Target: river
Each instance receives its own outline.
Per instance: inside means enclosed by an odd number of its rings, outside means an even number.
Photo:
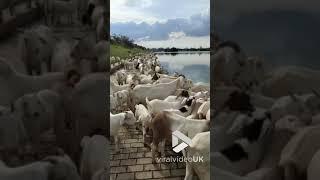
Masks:
[[[181,52],[177,53],[156,53],[156,54],[161,65],[161,66],[169,72],[169,74],[174,74],[172,73],[177,72],[183,74],[188,78],[193,79],[191,80],[195,83],[199,82],[208,83],[210,82],[210,53],[208,52]]]

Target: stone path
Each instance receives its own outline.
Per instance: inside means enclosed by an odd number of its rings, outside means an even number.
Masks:
[[[120,129],[119,135],[120,139],[120,152],[116,153],[114,150],[114,142],[112,142],[111,153],[110,158],[110,180],[135,180],[141,179],[176,180],[183,180],[185,175],[185,163],[162,163],[152,164],[151,151],[147,148],[145,148],[142,139],[142,135],[141,131],[137,130],[135,126],[130,126]],[[170,151],[170,147],[168,147],[166,153],[167,157],[171,156],[175,157],[180,156],[172,151]]]

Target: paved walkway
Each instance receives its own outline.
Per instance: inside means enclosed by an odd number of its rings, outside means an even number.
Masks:
[[[133,126],[129,126],[131,127],[122,128],[119,133],[120,140],[120,152],[115,154],[114,147],[114,142],[112,142],[111,152],[110,171],[110,180],[131,180],[142,179],[183,180],[185,175],[185,163],[162,163],[152,164],[151,151],[147,148],[145,148],[142,139],[142,133]],[[168,146],[166,153],[167,157],[174,155],[174,157],[179,156],[172,151],[171,152]]]

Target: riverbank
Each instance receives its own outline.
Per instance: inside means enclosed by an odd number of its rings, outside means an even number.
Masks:
[[[139,53],[143,53],[147,52],[146,50],[139,48],[132,48],[126,47],[120,44],[116,44],[112,43],[110,47],[110,54],[112,58],[112,56],[114,57],[118,57],[122,59],[125,59],[129,57],[131,55],[129,54],[134,55]],[[114,63],[116,62],[112,62],[110,63]]]

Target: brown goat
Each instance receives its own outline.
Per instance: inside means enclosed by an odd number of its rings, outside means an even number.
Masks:
[[[147,134],[152,136],[152,142],[150,143],[152,154],[153,162],[155,162],[155,155],[159,148],[160,150],[161,156],[165,156],[164,150],[166,141],[171,141],[172,131],[179,130],[188,137],[192,138],[198,133],[210,130],[210,120],[194,120],[186,118],[169,111],[163,111],[155,115],[155,117],[151,120],[150,124],[146,125]]]

